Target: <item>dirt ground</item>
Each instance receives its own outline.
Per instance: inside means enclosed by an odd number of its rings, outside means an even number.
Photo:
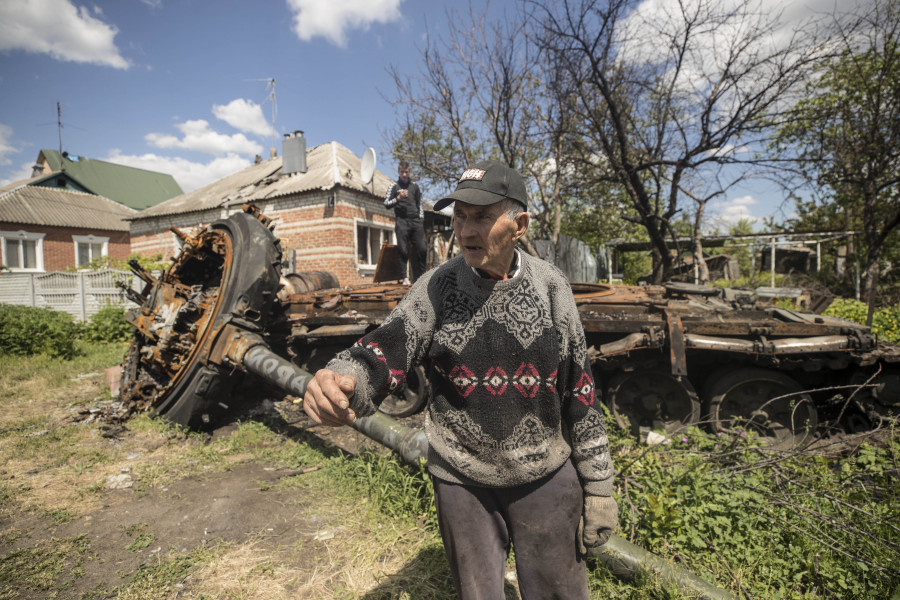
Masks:
[[[322,581],[349,576],[345,569],[352,556],[337,557],[326,541],[355,528],[365,535],[364,526],[350,516],[337,514],[333,505],[323,504],[318,490],[308,487],[277,489],[278,481],[304,473],[248,461],[227,470],[213,470],[138,492],[127,471],[108,480],[101,507],[58,524],[51,514],[3,510],[0,514],[0,549],[5,577],[0,577],[0,600],[51,598],[85,599],[123,597],[111,592],[150,566],[164,562],[164,557],[233,544],[233,551],[222,554],[210,565],[178,582],[173,598],[231,598],[322,597]],[[319,444],[328,452],[337,447],[354,454],[365,447],[383,448],[349,427],[336,429],[312,425],[299,406],[287,400],[264,401],[253,410],[277,412],[294,435]],[[45,563],[55,553],[61,553],[65,560],[56,570],[57,576],[47,589],[16,585],[15,577]],[[101,426],[117,444],[126,447],[136,441],[126,422],[120,427]],[[60,484],[33,471],[17,476],[49,488]],[[210,433],[212,439],[230,435],[236,426],[234,417]],[[272,585],[259,587],[259,569],[267,569]],[[383,598],[377,591],[361,596],[348,592],[345,598]],[[418,426],[421,415],[402,420],[409,426]],[[3,479],[15,480],[16,474],[0,467]],[[402,571],[403,564],[386,567],[386,573]],[[245,584],[255,568],[258,573],[254,585]],[[77,553],[72,546],[90,547],[87,552]],[[134,451],[139,453],[153,450],[145,448]],[[396,557],[385,556],[385,564]],[[434,547],[422,552],[435,553]]]

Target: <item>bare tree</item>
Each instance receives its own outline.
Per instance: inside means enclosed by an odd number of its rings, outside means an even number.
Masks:
[[[577,191],[577,174],[574,169],[577,141],[572,136],[573,127],[566,109],[572,104],[559,98],[568,91],[559,80],[559,74],[536,50],[525,33],[526,23],[521,13],[490,21],[485,12],[477,13],[470,7],[466,17],[452,11],[447,14],[448,32],[445,38],[429,38],[421,53],[422,62],[419,73],[409,75],[390,68],[396,94],[391,103],[403,109],[401,120],[389,135],[394,155],[411,162],[428,185],[451,190],[463,167],[488,158],[502,161],[525,175],[528,185],[535,238],[550,239],[556,246],[562,225],[563,210],[570,196]],[[534,252],[533,246],[526,240],[529,251]]]
[[[635,213],[632,218],[646,229],[653,248],[653,280],[658,283],[670,276],[674,263],[665,243],[672,219],[683,209],[682,195],[688,195],[697,205],[695,229],[699,229],[706,203],[752,172],[758,162],[754,151],[764,147],[792,94],[806,79],[820,52],[809,30],[786,31],[778,16],[767,15],[756,0],[677,0],[667,3],[642,3],[634,0],[525,0],[530,17],[540,24],[537,39],[542,50],[567,76],[571,109],[576,115],[585,146],[603,154],[603,168],[594,171],[595,176],[625,190]],[[598,164],[594,156],[581,157],[585,170]],[[695,231],[695,253],[702,255],[699,231]]]

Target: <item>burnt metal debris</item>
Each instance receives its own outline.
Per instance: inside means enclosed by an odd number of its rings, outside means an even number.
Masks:
[[[845,320],[777,308],[760,308],[750,293],[682,283],[644,287],[572,284],[599,389],[617,424],[635,433],[659,429],[672,436],[686,426],[702,425],[715,432],[754,431],[774,444],[798,445],[812,438],[824,423],[853,433],[878,426],[884,417],[900,413],[900,347],[877,341],[865,327]],[[244,373],[257,377],[301,398],[311,373],[385,320],[410,286],[387,283],[339,288],[336,277],[326,272],[282,273],[282,249],[269,220],[250,204],[242,212],[213,223],[194,237],[172,228],[184,246],[169,268],[157,278],[133,262],[130,267],[145,284],[141,293],[128,296],[140,306],[128,315],[135,332],[123,366],[119,400],[130,412],[148,412],[191,427],[204,428],[240,399],[230,393]],[[426,456],[427,441],[421,431],[407,428],[391,418],[413,414],[427,403],[429,387],[423,366],[407,374],[407,385],[383,402],[380,414],[357,421],[356,429],[399,452],[409,462]],[[627,577],[643,569],[666,574],[663,561],[617,537],[598,554]],[[667,576],[710,599],[730,596],[683,571],[672,572]]]
[[[751,293],[673,282],[664,286],[615,286],[600,284],[572,284],[597,381],[617,424],[633,431],[662,430],[671,435],[689,425],[702,424],[715,432],[753,430],[779,444],[798,444],[809,438],[822,423],[855,432],[878,426],[882,417],[900,412],[900,347],[875,340],[867,328],[845,320],[779,308],[759,308]],[[140,306],[129,314],[136,333],[123,366],[120,399],[134,411],[148,411],[188,426],[203,427],[237,399],[228,395],[243,373],[250,373],[301,397],[306,382],[296,369],[311,373],[383,321],[409,290],[406,285],[388,283],[338,288],[336,277],[326,272],[281,274],[282,251],[269,220],[250,204],[243,212],[213,223],[194,237],[173,229],[183,243],[181,252],[158,278],[133,262],[132,269],[145,283],[142,293],[130,295]],[[430,393],[423,366],[407,376],[407,386],[386,401],[381,409],[391,416],[405,416],[420,410]]]

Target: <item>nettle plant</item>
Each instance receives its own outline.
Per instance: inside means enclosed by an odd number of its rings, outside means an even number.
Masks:
[[[620,508],[620,535],[668,559],[689,564],[692,571],[744,596],[758,598],[887,598],[900,591],[900,502],[900,478],[896,477],[900,440],[894,424],[889,429],[860,436],[838,449],[774,451],[747,432],[711,435],[694,427],[671,437],[669,443],[649,447],[610,427],[611,445],[617,470],[616,495]]]

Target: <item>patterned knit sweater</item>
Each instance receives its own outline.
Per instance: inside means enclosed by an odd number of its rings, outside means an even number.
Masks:
[[[435,476],[446,481],[486,487],[509,487],[528,483],[553,472],[572,456],[586,495],[611,496],[613,471],[603,414],[596,399],[581,321],[567,279],[555,266],[522,253],[522,267],[514,278],[502,282],[480,278],[459,256],[422,276],[383,324],[329,362],[328,368],[357,378],[357,387],[350,406],[360,418],[374,413],[379,402],[400,384],[413,365],[425,362],[433,395],[426,412],[425,432],[429,442],[428,470]]]

